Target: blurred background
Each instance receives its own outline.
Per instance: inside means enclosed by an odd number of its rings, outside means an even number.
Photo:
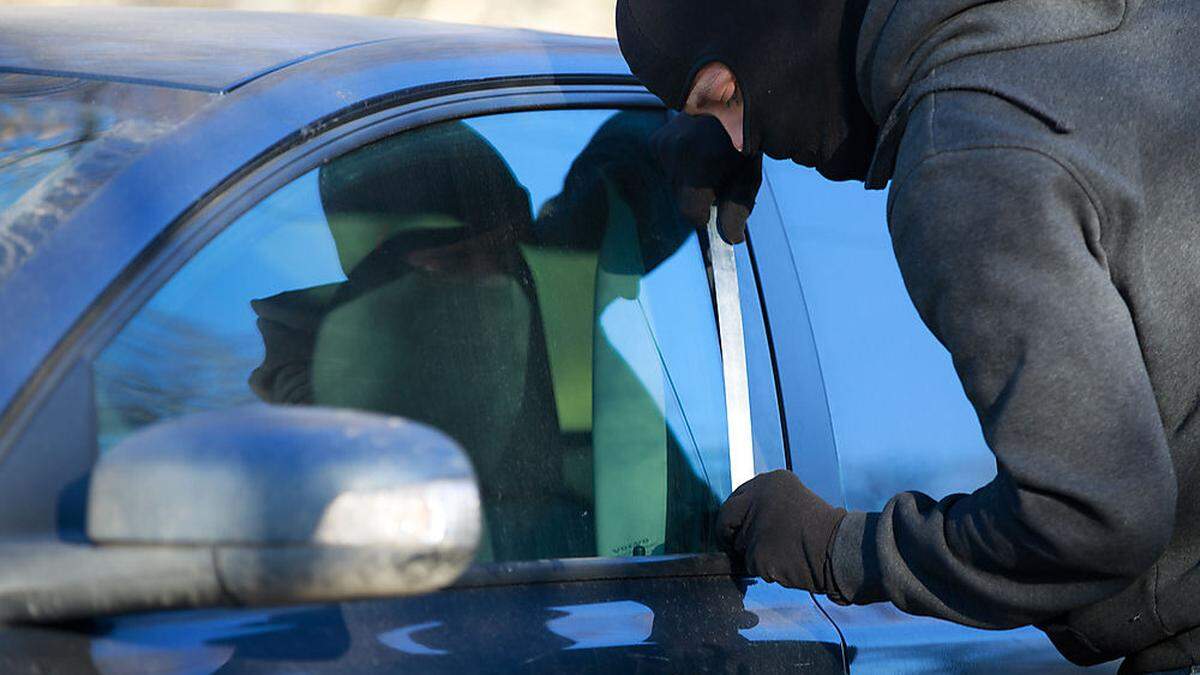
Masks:
[[[463,23],[512,26],[586,35],[615,36],[613,14],[616,0],[72,0],[0,0],[0,4],[117,6],[122,5],[153,6],[178,6],[288,12],[312,12],[428,19]]]

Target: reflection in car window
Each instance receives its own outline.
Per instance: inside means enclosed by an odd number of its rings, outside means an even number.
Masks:
[[[443,123],[383,139],[327,163],[271,195],[220,234],[156,293],[95,361],[95,385],[102,450],[143,426],[190,412],[259,403],[350,407],[398,415],[438,427],[464,445],[478,473],[486,515],[481,560],[642,555],[713,550],[709,524],[729,485],[727,437],[719,346],[704,261],[696,232],[681,223],[647,147],[648,136],[666,120],[661,112],[576,110],[517,113]]]
[[[769,162],[765,166],[785,222],[786,234],[804,292],[826,390],[847,507],[875,511],[897,492],[915,489],[937,497],[956,492],[968,492],[987,483],[995,474],[995,465],[947,353],[924,326],[909,299],[894,257],[885,218],[885,193],[863,191],[860,184],[831,184],[813,171],[788,162]],[[793,449],[796,461],[803,461],[804,449]]]
[[[179,125],[213,98],[210,94],[188,90],[92,80],[0,72],[0,280],[6,277],[24,262],[57,225],[96,192],[96,188],[143,154],[147,146]]]

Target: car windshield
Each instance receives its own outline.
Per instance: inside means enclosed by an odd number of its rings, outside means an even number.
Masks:
[[[193,91],[73,78],[0,73],[0,281],[34,253],[39,242],[104,183],[142,153],[149,143],[169,132],[211,99],[211,95]]]

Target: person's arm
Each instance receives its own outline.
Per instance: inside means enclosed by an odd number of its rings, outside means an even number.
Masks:
[[[895,250],[908,291],[924,322],[948,350],[997,462],[998,477],[970,495],[955,494],[939,501],[918,493],[896,494],[880,513],[851,513],[841,523],[830,554],[835,601],[860,604],[888,599],[902,610],[981,627],[1008,628],[1042,621],[1119,592],[1153,566],[1172,534],[1177,486],[1169,451],[1130,310],[1108,268],[1103,248],[1104,216],[1080,182],[1056,160],[1032,150],[1001,148],[947,152],[927,158],[893,188],[888,217]]]

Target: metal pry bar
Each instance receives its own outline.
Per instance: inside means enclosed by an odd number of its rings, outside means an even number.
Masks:
[[[741,312],[739,287],[734,248],[720,237],[717,222],[717,208],[713,205],[707,226],[715,296],[719,337],[722,356],[729,442],[729,460],[732,491],[755,476],[754,458],[745,346]]]

